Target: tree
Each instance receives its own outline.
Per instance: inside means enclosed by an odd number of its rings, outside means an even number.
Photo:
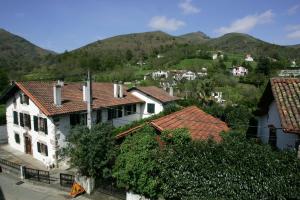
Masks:
[[[117,181],[117,185],[140,194],[153,198],[157,197],[159,188],[158,166],[156,160],[159,143],[155,138],[156,134],[153,128],[149,126],[146,126],[133,135],[127,137],[120,147],[120,152],[117,157],[113,171],[113,175]]]
[[[70,162],[71,166],[77,168],[81,174],[89,177],[93,177],[98,178],[101,180],[105,180],[111,177],[111,166],[110,166],[115,154],[115,142],[114,138],[112,134],[112,126],[108,124],[98,124],[93,126],[90,131],[86,126],[77,126],[71,129],[70,135],[66,138],[68,143],[66,147],[62,149],[61,156],[70,158]]]
[[[0,69],[0,94],[7,86],[8,88],[9,83],[9,79],[7,75],[7,74],[4,69]]]
[[[133,58],[133,54],[131,50],[129,48],[126,52],[126,60],[129,61]]]
[[[269,58],[265,57],[259,57],[256,70],[257,73],[261,73],[267,76],[269,76],[271,71],[271,67]]]

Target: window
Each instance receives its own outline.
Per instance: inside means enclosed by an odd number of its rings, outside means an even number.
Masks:
[[[111,120],[117,117],[115,115],[115,110],[113,108],[109,108],[108,111],[108,120]]]
[[[47,129],[47,119],[40,117],[34,116],[34,130],[38,132],[38,131],[43,132],[46,134],[48,134]]]
[[[272,147],[276,148],[277,141],[276,128],[274,126],[270,126],[269,129],[269,143]]]
[[[96,122],[97,124],[102,122],[102,111],[101,110],[97,110],[97,117]]]
[[[21,104],[24,104],[29,105],[29,97],[26,95],[22,93],[20,95],[20,100]]]
[[[15,135],[15,142],[18,144],[20,144],[20,135],[17,133],[15,133],[14,137]]]
[[[147,105],[147,112],[150,113],[155,113],[155,104],[149,103]]]
[[[24,114],[24,126],[30,129],[31,129],[31,122],[30,115],[28,114]]]
[[[20,126],[29,128],[30,130],[31,128],[31,121],[30,116],[29,114],[19,113],[20,121]]]
[[[44,143],[37,142],[37,148],[38,152],[46,156],[48,156],[48,149],[47,145],[43,144]]]
[[[131,104],[133,105],[125,105],[125,111],[124,115],[126,116],[129,115],[137,113],[136,112],[136,104]]]
[[[18,114],[18,112],[14,111],[13,112],[13,122],[15,125],[19,125]]]
[[[82,125],[86,125],[87,123],[87,114],[85,113],[78,113],[80,114],[76,113],[78,114],[71,114],[70,117],[70,122],[71,126]]]
[[[117,109],[117,117],[120,118],[123,116],[123,107],[122,106],[118,106]]]

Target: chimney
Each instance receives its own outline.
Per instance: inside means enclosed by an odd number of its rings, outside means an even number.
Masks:
[[[62,87],[60,84],[55,84],[53,87],[53,92],[54,104],[58,106],[61,106],[62,99],[61,97],[62,91],[61,93]]]
[[[87,91],[87,89],[86,82],[83,86],[82,90],[83,96],[83,101],[86,102],[87,102],[87,94],[88,96]]]
[[[86,85],[86,90],[85,88],[86,93],[84,94],[86,94],[87,106],[87,126],[90,130],[92,126],[92,120],[93,122],[92,115],[92,106],[93,102],[92,95],[92,84],[90,72],[88,69],[88,75]]]
[[[173,87],[171,86],[170,85],[169,91],[169,95],[172,96],[174,95]]]
[[[123,84],[120,80],[118,87],[119,85],[118,90],[119,88],[119,98],[123,98]]]
[[[119,93],[117,81],[115,81],[113,85],[113,92],[114,98],[118,98],[119,94],[118,96]]]

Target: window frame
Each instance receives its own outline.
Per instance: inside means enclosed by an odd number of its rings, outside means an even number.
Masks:
[[[42,132],[46,134],[48,134],[48,127],[47,118],[40,117],[36,116],[33,116],[34,122],[34,131],[38,132]]]
[[[48,156],[49,151],[48,153],[48,147],[45,143],[41,142],[38,141],[37,144],[37,149],[38,153],[42,154],[40,155]]]
[[[14,131],[14,135],[15,143],[20,144],[20,134],[15,132]]]
[[[87,125],[87,113],[74,113],[69,115],[70,117],[70,126],[73,127],[79,125]],[[73,123],[72,121],[73,119]]]
[[[13,111],[13,124],[18,125],[19,125],[19,113],[17,111]]]
[[[153,114],[155,113],[155,104],[153,103],[147,103],[147,112]],[[152,107],[153,105],[153,109]]]

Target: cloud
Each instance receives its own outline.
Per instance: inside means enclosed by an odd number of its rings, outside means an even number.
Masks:
[[[172,18],[168,18],[164,16],[154,16],[150,21],[148,25],[151,29],[160,30],[171,31],[175,31],[180,28],[180,27],[185,26],[185,22],[183,21]]]
[[[300,24],[295,24],[297,25],[290,25],[286,26],[285,30],[290,31],[300,30]]]
[[[184,14],[192,14],[199,13],[200,11],[200,9],[193,5],[192,4],[192,0],[183,0],[178,4],[180,5],[178,5],[180,9],[181,9]]]
[[[300,39],[300,24],[295,24],[297,25],[289,25],[286,27],[286,31],[290,32],[285,36],[289,39]]]
[[[290,39],[300,39],[300,29],[295,31],[289,33],[288,35],[287,33],[287,38]]]
[[[235,32],[246,33],[253,29],[256,26],[260,24],[263,24],[271,22],[274,16],[274,14],[271,9],[266,11],[260,14],[250,15],[244,17],[236,20],[228,26],[226,27],[221,27],[215,31],[220,34],[224,34],[232,32]]]
[[[288,15],[292,15],[298,13],[296,12],[300,9],[300,5],[295,5],[291,7],[288,9]]]

